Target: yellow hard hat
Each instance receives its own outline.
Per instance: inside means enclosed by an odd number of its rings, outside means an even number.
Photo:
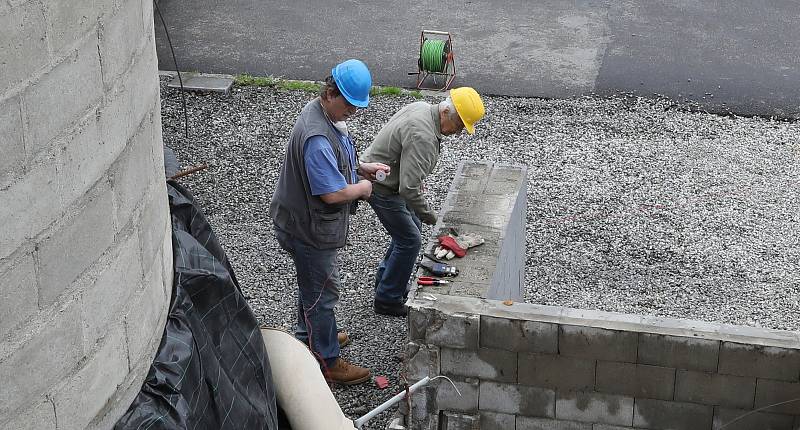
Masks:
[[[461,87],[450,90],[450,96],[457,112],[469,134],[474,134],[474,124],[478,121],[485,115],[485,111],[483,103],[478,93],[472,87]]]

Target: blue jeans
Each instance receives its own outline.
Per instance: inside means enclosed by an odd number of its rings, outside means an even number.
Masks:
[[[392,239],[382,261],[377,269],[375,282],[376,288],[375,299],[387,303],[402,303],[405,299],[408,282],[414,269],[421,246],[421,223],[419,219],[403,198],[398,195],[382,195],[374,192],[369,199],[369,203]]]
[[[337,338],[337,326],[333,307],[338,303],[340,281],[336,263],[337,249],[318,249],[295,238],[285,231],[276,227],[275,232],[277,240],[281,247],[290,254],[296,267],[298,288],[296,338],[308,345],[319,360],[330,366],[339,355],[339,344]]]

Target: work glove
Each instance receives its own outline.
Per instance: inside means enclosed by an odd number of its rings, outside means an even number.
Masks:
[[[484,240],[481,236],[475,233],[467,233],[456,236],[450,234],[439,236],[438,239],[440,245],[435,248],[434,253],[437,258],[451,259],[457,256],[460,258],[466,255],[467,249],[483,244]]]

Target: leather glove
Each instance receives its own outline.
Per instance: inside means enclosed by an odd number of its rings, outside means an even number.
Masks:
[[[475,233],[468,233],[455,236],[450,234],[439,236],[438,239],[440,245],[433,251],[437,258],[451,259],[456,256],[460,258],[467,254],[466,253],[467,249],[483,244],[484,240],[481,236]]]

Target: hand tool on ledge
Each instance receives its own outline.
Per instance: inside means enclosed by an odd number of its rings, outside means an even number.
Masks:
[[[428,286],[433,286],[444,285],[449,283],[449,281],[444,280],[429,276],[420,276],[417,280],[417,285]]]

